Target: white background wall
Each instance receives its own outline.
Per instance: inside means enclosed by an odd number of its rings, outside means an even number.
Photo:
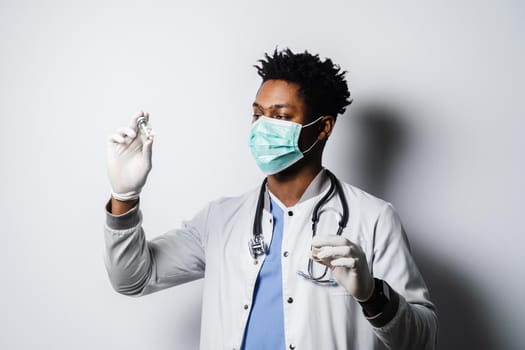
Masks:
[[[525,275],[523,214],[524,180],[523,147],[525,77],[524,4],[518,1],[235,1],[121,1],[12,1],[0,1],[0,205],[2,236],[0,349],[195,349],[198,344],[201,286],[198,281],[139,299],[117,295],[111,288],[102,262],[104,206],[109,194],[105,160],[106,137],[140,108],[149,111],[157,135],[154,147],[154,167],[142,197],[145,228],[150,239],[192,216],[203,204],[219,196],[239,194],[258,185],[262,178],[246,147],[252,102],[260,81],[252,65],[267,51],[286,46],[331,57],[347,71],[354,103],[338,122],[326,152],[325,164],[344,179],[392,202],[401,214],[415,255],[440,311],[440,349],[523,349]]]

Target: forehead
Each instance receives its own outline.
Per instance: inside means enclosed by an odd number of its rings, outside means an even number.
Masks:
[[[300,95],[298,84],[281,80],[267,80],[262,84],[257,93],[255,102],[262,107],[267,108],[276,105],[291,105],[297,108],[303,108],[304,102]]]

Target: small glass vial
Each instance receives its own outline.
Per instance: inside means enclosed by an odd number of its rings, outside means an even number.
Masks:
[[[137,119],[137,125],[143,138],[147,140],[152,140],[154,135],[153,131],[145,117],[141,117]]]

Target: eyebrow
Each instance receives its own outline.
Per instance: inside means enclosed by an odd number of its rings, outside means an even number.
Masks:
[[[295,107],[294,105],[283,103],[285,104],[275,104],[268,107],[268,109],[275,109],[288,108],[295,109]],[[251,106],[259,109],[264,110],[264,109],[261,105],[256,102],[254,102]]]

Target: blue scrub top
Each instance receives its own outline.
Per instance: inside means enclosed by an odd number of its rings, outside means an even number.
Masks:
[[[284,321],[282,291],[281,247],[283,234],[283,210],[270,196],[271,206],[271,211],[273,218],[273,233],[271,242],[267,254],[256,281],[253,304],[246,328],[242,348],[242,350],[248,350],[285,349]]]

